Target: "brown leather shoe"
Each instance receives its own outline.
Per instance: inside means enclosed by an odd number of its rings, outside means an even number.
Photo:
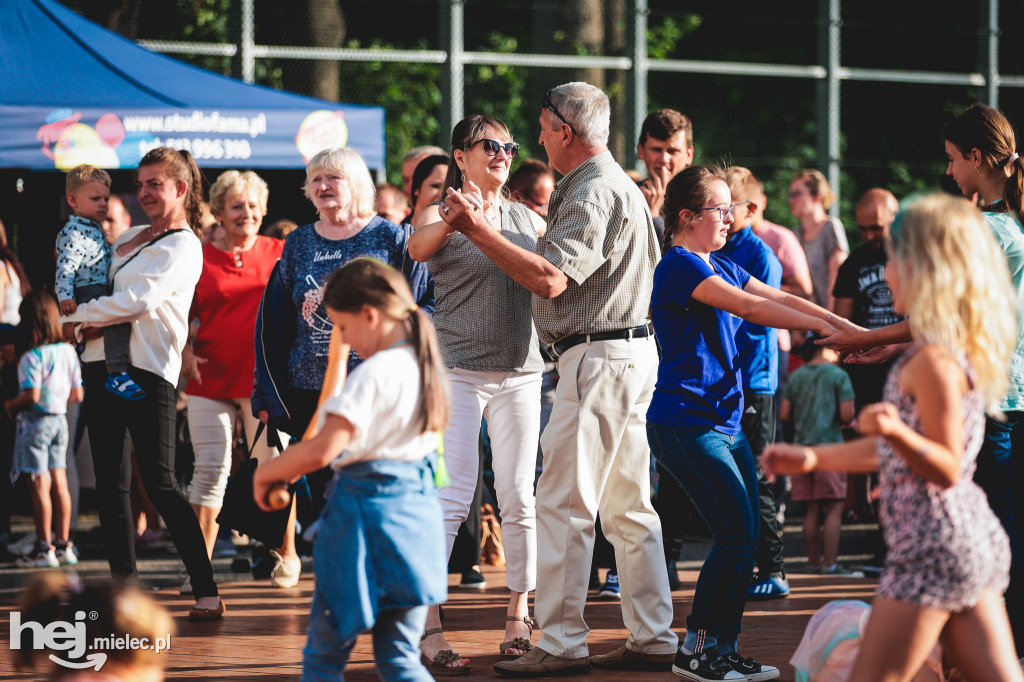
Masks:
[[[218,607],[213,609],[200,608],[195,606],[189,611],[188,618],[189,622],[206,622],[221,619],[226,609],[223,599],[218,597]]]
[[[494,666],[495,672],[504,677],[534,677],[572,675],[589,673],[591,668],[589,657],[573,658],[566,658],[553,655],[538,647],[534,647],[526,654],[514,660],[500,661]]]
[[[631,650],[624,645],[609,653],[591,656],[591,664],[597,668],[640,671],[666,671],[671,670],[675,657],[675,652],[663,654],[642,653]]]

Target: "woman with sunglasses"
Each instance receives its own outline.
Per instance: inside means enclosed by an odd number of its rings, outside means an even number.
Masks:
[[[725,245],[735,208],[723,171],[708,166],[692,166],[678,173],[667,186],[664,205],[666,249],[655,271],[651,305],[653,326],[662,352],[654,394],[647,415],[647,433],[653,456],[690,496],[713,532],[713,545],[698,578],[686,633],[672,670],[689,680],[771,680],[780,674],[774,666],[760,664],[737,653],[737,640],[754,565],[759,525],[759,498],[755,460],[740,425],[744,407],[736,334],[743,319],[764,326],[809,330],[828,335],[834,327],[850,325],[815,304],[767,286],[717,252]]]
[[[409,240],[409,253],[415,260],[426,261],[435,279],[436,310],[433,318],[451,386],[452,419],[444,438],[446,460],[452,484],[440,490],[449,556],[460,524],[466,519],[478,478],[478,441],[482,417],[486,417],[492,444],[497,501],[500,509],[507,564],[507,584],[511,592],[500,655],[514,658],[529,652],[532,621],[528,615],[527,596],[536,583],[536,546],[534,480],[539,431],[542,360],[531,314],[531,293],[508,276],[463,235],[440,220],[441,204],[426,208],[424,225]],[[488,224],[516,245],[533,251],[544,221],[522,204],[509,201],[504,187],[512,160],[519,151],[504,123],[490,116],[474,115],[459,122],[452,132],[450,166],[444,185],[462,193],[481,212]],[[441,631],[438,608],[430,609],[421,650],[433,674],[468,674],[469,662],[452,652]]]

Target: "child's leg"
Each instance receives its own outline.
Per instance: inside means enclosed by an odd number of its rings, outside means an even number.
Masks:
[[[48,473],[30,474],[30,487],[37,537],[40,542],[52,543],[51,532],[52,510],[50,497],[51,479]]]
[[[1024,678],[1020,664],[1014,654],[1015,649],[1007,615],[1002,596],[989,588],[983,592],[977,604],[972,608],[952,614],[942,634],[942,645],[967,679],[976,680],[998,680],[1002,682],[1021,682]]]
[[[53,498],[53,519],[56,532],[56,540],[65,541],[69,539],[71,510],[71,499],[66,476],[66,470],[62,468],[50,469],[50,474],[52,481],[51,493]]]
[[[331,627],[327,602],[318,586],[312,600],[307,640],[303,653],[303,665],[302,682],[336,682],[344,679],[342,674],[356,640],[355,638],[347,642],[341,642]],[[415,636],[418,640],[419,632]]]
[[[131,324],[118,324],[105,327],[103,331],[103,337],[105,360],[108,374],[119,374],[128,372],[129,358],[129,349],[131,333]]]
[[[824,501],[825,509],[825,516],[823,528],[823,566],[830,567],[836,565],[841,530],[844,502],[843,500],[830,500]]]
[[[131,335],[131,327],[127,324],[119,324],[105,328],[103,333],[105,358],[108,375],[105,385],[106,389],[126,400],[137,400],[145,397],[145,392],[137,382],[127,374],[129,363],[129,347]]]
[[[808,501],[806,506],[802,529],[803,537],[807,553],[809,565],[813,567],[821,567],[822,558],[820,545],[819,522],[819,506],[817,501]]]
[[[937,609],[921,607],[876,595],[862,641],[860,650],[849,682],[903,682],[911,678],[924,664],[949,618],[949,612]],[[998,678],[974,678],[992,680]]]
[[[420,635],[424,627],[427,610],[426,605],[407,609],[391,609],[380,612],[372,631],[377,672],[381,679],[387,681],[430,682],[434,679],[421,662],[418,644]]]

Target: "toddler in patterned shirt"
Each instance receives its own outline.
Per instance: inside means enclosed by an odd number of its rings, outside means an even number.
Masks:
[[[56,243],[57,263],[55,288],[60,312],[65,315],[75,312],[77,304],[110,294],[109,277],[111,249],[104,236],[101,225],[107,214],[111,180],[107,171],[83,163],[69,171],[66,181],[66,197],[74,213],[58,234]],[[103,331],[105,360],[109,375],[105,387],[116,395],[128,400],[136,400],[145,396],[144,391],[127,375],[131,329],[130,323],[107,326]]]

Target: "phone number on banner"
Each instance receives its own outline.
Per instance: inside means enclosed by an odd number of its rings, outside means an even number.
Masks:
[[[161,140],[157,138],[154,146],[166,146],[176,149],[189,151],[197,161],[205,159],[249,159],[252,154],[251,146],[248,140],[242,139],[198,138],[168,138]]]

